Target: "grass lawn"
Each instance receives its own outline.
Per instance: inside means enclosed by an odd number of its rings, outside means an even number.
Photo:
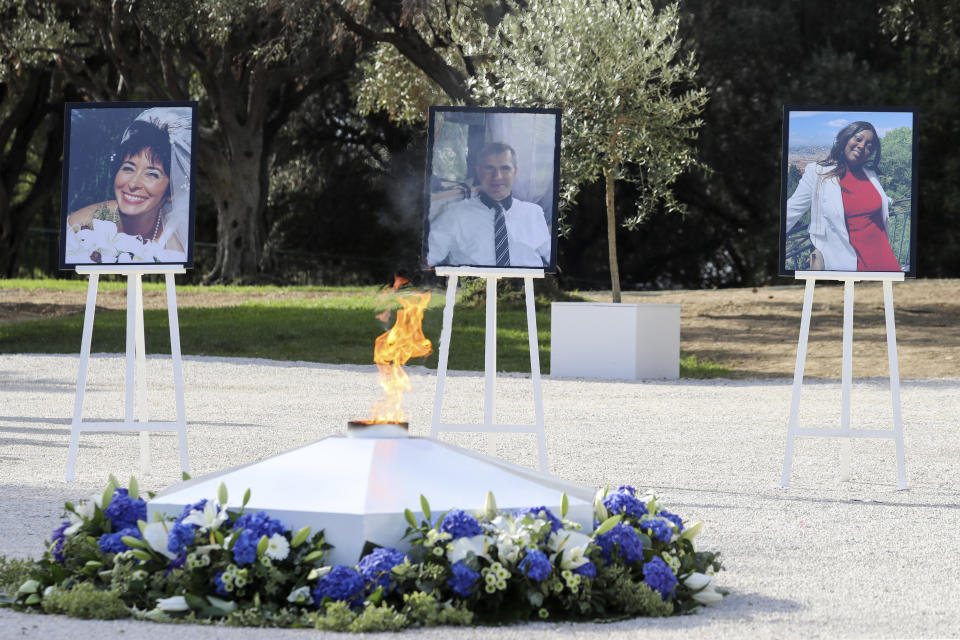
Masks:
[[[334,364],[371,364],[375,338],[388,328],[376,319],[387,303],[377,288],[296,287],[297,292],[330,292],[338,295],[246,302],[233,306],[203,307],[182,307],[178,310],[182,354],[190,355],[249,357],[320,362]],[[0,324],[0,353],[79,353],[83,321],[80,315]],[[450,370],[484,370],[485,309],[458,305],[455,311],[449,365]],[[502,304],[498,309],[497,370],[526,373],[530,370],[525,308]],[[92,352],[125,352],[125,311],[101,310],[96,314],[92,342]],[[145,335],[147,354],[168,354],[170,349],[167,313],[164,309],[145,311]],[[436,291],[424,316],[424,334],[433,342],[434,353],[425,359],[415,359],[410,362],[436,369],[444,299],[442,293]],[[0,280],[0,288],[71,290],[85,290],[86,280]],[[536,310],[541,372],[550,372],[550,315],[548,306]],[[719,377],[727,374],[727,370],[713,363],[696,361],[691,355],[681,360],[681,377]],[[200,291],[208,293],[276,290],[280,287],[183,287],[178,292]],[[124,281],[100,282],[100,290],[125,289]],[[144,282],[144,290],[164,290],[161,282]]]

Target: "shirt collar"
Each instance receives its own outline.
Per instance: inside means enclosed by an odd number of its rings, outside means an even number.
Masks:
[[[505,199],[499,201],[495,200],[483,191],[479,191],[478,194],[480,201],[486,206],[491,209],[495,209],[498,203],[504,211],[509,210],[512,205],[513,200],[512,195],[508,195]]]

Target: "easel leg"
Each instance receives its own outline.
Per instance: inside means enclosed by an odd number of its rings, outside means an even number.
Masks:
[[[441,420],[442,404],[447,371],[452,329],[452,324],[458,281],[458,276],[449,274],[448,278],[446,296],[440,340],[437,379],[431,426],[431,438],[437,439],[439,435],[439,427]]]
[[[135,373],[134,382],[136,398],[134,411],[137,421],[144,423],[149,421],[147,399],[147,380],[146,373],[142,283],[142,277],[139,273],[131,277],[135,291]],[[148,431],[139,431],[140,447],[140,473],[142,477],[150,474],[150,444]]]
[[[851,398],[853,322],[854,300],[854,282],[847,279],[844,283],[844,306],[842,348],[841,412],[841,429],[846,435],[841,442],[840,465],[840,476],[842,481],[849,481],[851,477],[850,461],[852,441],[849,436],[851,427]]]
[[[898,489],[908,489],[905,466],[905,455],[900,395],[900,385],[892,289],[892,281],[884,280],[883,287],[889,367],[889,372],[894,428],[894,439],[897,465]]]
[[[528,276],[525,280],[525,288],[528,337],[530,353],[531,375],[533,387],[535,418],[535,425],[537,430],[538,457],[540,472],[549,473],[546,448],[543,403],[536,317],[535,312],[533,279]]]
[[[806,354],[808,345],[808,338],[811,319],[815,280],[807,278],[805,289],[800,331],[791,401],[790,414],[788,420],[788,429],[783,468],[781,479],[781,487],[788,488],[790,484],[793,452],[799,420],[798,416]]]
[[[78,453],[80,425],[82,421],[83,409],[87,371],[92,339],[92,333],[99,276],[95,273],[91,273],[89,279],[83,330],[81,352],[73,418],[71,426],[71,432],[66,473],[66,482],[73,482]]]
[[[490,426],[494,424],[495,416],[494,403],[497,339],[497,321],[496,317],[497,295],[497,278],[488,276],[486,286],[485,368],[485,376],[484,387],[485,391],[484,410],[484,424]],[[491,433],[487,433],[487,451],[490,456],[496,457],[496,437]]]
[[[168,272],[165,277],[168,309],[168,317],[175,392],[178,438],[181,469],[183,473],[189,473],[189,460],[187,442],[184,389],[181,358],[181,350],[174,274]]]

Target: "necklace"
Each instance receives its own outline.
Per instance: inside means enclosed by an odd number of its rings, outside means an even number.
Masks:
[[[154,228],[150,241],[156,242],[159,233],[161,221],[160,213],[158,210],[156,217]],[[119,207],[116,207],[112,213],[112,221],[119,226],[120,221],[119,214]],[[137,237],[144,245],[147,241],[142,235],[138,234]]]

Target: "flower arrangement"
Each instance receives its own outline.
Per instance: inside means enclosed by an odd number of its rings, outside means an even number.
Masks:
[[[130,235],[119,231],[116,222],[94,218],[88,225],[75,229],[68,229],[65,238],[65,256],[68,263],[135,263],[186,262],[185,252],[165,248],[153,239]]]
[[[123,489],[112,476],[104,492],[75,505],[67,503],[64,522],[54,531],[46,553],[29,567],[29,577],[12,590],[4,577],[4,560],[0,557],[0,590],[14,591],[7,600],[13,607],[89,617],[132,617],[160,621],[182,620],[243,625],[299,627],[309,626],[327,630],[373,631],[442,624],[505,623],[536,619],[605,619],[642,615],[659,616],[690,612],[700,605],[717,603],[725,593],[716,589],[712,575],[721,568],[716,553],[695,551],[693,541],[702,523],[687,526],[681,518],[662,509],[653,496],[638,497],[632,486],[599,492],[594,503],[595,531],[584,534],[579,524],[566,520],[567,501],[564,495],[559,516],[543,506],[513,511],[499,510],[491,493],[482,513],[472,514],[456,509],[434,516],[426,499],[421,497],[422,521],[406,510],[408,551],[368,545],[356,566],[323,566],[328,546],[322,533],[305,528],[295,532],[267,514],[246,512],[249,490],[239,510],[227,510],[227,490],[222,484],[217,497],[186,506],[177,518],[146,523],[146,503],[140,496],[135,478]],[[17,564],[16,575],[22,579],[25,569]]]

